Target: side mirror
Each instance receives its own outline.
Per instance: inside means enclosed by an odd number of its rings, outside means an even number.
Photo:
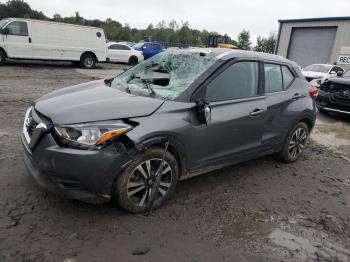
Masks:
[[[207,100],[203,99],[199,99],[195,101],[198,109],[200,120],[207,125],[208,123],[211,119],[211,109]]]
[[[338,77],[342,77],[344,72],[342,71],[338,71],[337,74]]]
[[[7,28],[2,28],[4,29],[0,29],[0,34],[6,35],[9,34],[9,29]]]
[[[337,72],[333,71],[331,71],[330,74],[333,75],[337,75]]]

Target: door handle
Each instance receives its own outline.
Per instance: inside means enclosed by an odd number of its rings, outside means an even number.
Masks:
[[[32,40],[30,36],[28,39],[29,43],[32,43]]]
[[[305,95],[297,93],[296,92],[293,96],[293,99],[296,100],[301,98],[305,96]]]
[[[250,112],[249,116],[252,117],[258,116],[264,112],[266,111],[263,109],[255,109],[254,111]]]

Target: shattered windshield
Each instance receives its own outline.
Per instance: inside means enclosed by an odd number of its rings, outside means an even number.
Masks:
[[[212,52],[205,50],[170,50],[152,57],[148,59],[118,76],[111,82],[111,87],[127,92],[138,95],[142,95],[161,98],[167,100],[172,100],[176,98],[193,83],[196,78],[198,77],[212,65],[214,64],[216,60],[215,56]]]

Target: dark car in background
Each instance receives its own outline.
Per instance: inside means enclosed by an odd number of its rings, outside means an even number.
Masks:
[[[302,155],[308,137],[315,123],[315,108],[314,99],[317,94],[317,88],[312,90],[295,63],[275,55],[226,49],[167,50],[143,62],[114,78],[77,85],[52,92],[38,99],[27,111],[23,125],[22,140],[25,152],[24,161],[28,171],[40,185],[52,191],[77,199],[88,199],[92,197],[115,198],[121,207],[135,213],[145,211],[151,195],[154,191],[156,208],[171,196],[178,181],[193,176],[240,162],[275,153],[285,162],[294,162]]]
[[[334,78],[329,79],[322,84],[319,88],[318,97],[317,95],[316,103],[318,110],[322,113],[331,112],[338,113],[350,116],[350,70],[347,70],[342,76]]]
[[[143,53],[144,59],[147,59],[155,55],[164,51],[165,49],[165,48],[162,44],[155,42],[142,42],[134,45],[133,44],[133,49],[144,52]]]

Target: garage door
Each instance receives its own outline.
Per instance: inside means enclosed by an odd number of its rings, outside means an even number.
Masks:
[[[310,64],[317,63],[331,63],[335,61],[329,61],[331,54],[336,33],[337,27],[309,27],[307,28],[293,28],[292,31],[291,38],[288,51],[288,58],[296,62],[301,66],[304,67]]]

